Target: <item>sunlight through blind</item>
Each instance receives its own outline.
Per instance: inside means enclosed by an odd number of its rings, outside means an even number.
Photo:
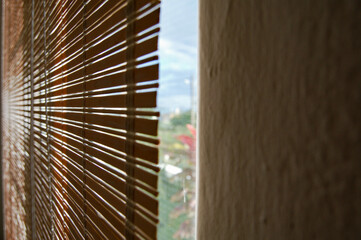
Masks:
[[[42,1],[32,0],[4,0],[4,32],[2,90],[3,152],[4,172],[6,237],[12,239],[155,239],[157,235],[158,211],[157,188],[158,174],[158,121],[159,113],[155,111],[158,85],[158,65],[159,1],[150,0],[106,1],[94,0]]]

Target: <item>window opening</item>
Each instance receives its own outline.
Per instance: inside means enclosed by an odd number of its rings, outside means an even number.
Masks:
[[[177,239],[195,239],[195,217],[196,195],[195,189],[196,181],[196,162],[197,96],[197,72],[198,58],[197,54],[198,32],[198,0],[162,0],[160,25],[161,28],[159,42],[160,72],[160,86],[158,100],[158,104],[161,115],[159,123],[160,149],[160,164],[161,168],[159,178],[159,204],[160,222],[158,228],[158,239],[162,240]]]

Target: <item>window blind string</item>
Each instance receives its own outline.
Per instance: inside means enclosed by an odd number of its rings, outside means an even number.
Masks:
[[[35,202],[35,171],[34,144],[34,0],[32,0],[31,3],[31,46],[30,73],[31,77],[30,78],[31,97],[30,110],[30,146],[30,161],[31,167],[30,165],[31,171],[31,238],[34,240],[36,239],[36,231]]]
[[[62,183],[62,197],[61,195],[62,200],[63,222],[63,239],[65,239],[66,234],[65,229],[66,231],[66,223],[65,218],[66,220],[65,205],[66,207],[64,195],[65,196],[67,194],[65,189],[64,186],[66,186],[65,175],[65,169],[64,165],[66,161],[64,157],[65,153],[64,134],[65,130],[64,131],[65,125],[63,121],[62,123],[62,135],[61,140],[62,138],[61,144],[62,142],[61,148],[62,146],[61,165]],[[62,35],[64,30],[65,8],[66,10],[64,1],[61,6],[62,11],[61,16],[61,26],[62,26],[60,31],[61,41],[61,53],[63,58],[61,59],[64,59],[64,39]],[[64,72],[66,69],[64,70],[65,67],[63,63],[62,65],[60,78],[63,80],[61,81],[62,87],[62,100],[64,103],[64,88],[65,90],[64,84],[65,86],[64,79]],[[62,119],[64,119],[65,115],[64,109],[64,105],[62,105]]]
[[[82,99],[82,153],[82,162],[83,174],[82,184],[83,206],[82,211],[83,217],[84,239],[87,239],[87,217],[86,212],[87,214],[86,207],[87,209],[86,194],[86,163],[85,158],[86,156],[85,138],[85,120],[86,120],[85,116],[86,98],[85,100],[86,82],[86,48],[85,50],[86,42],[86,2],[87,1],[83,0],[83,17],[83,21],[82,19],[83,27],[82,35],[83,41],[82,45],[83,63],[83,68]]]
[[[127,156],[126,171],[127,176],[126,183],[126,211],[125,215],[126,219],[126,223],[125,236],[127,240],[133,240],[135,231],[134,226],[134,208],[133,204],[134,198],[134,167],[133,167],[135,163],[133,159],[134,155],[134,143],[135,139],[133,135],[134,133],[134,116],[128,116],[126,119],[126,129],[127,133],[125,145],[125,152]],[[127,66],[126,71],[126,83],[129,88],[129,90],[126,96],[126,105],[128,109],[134,110],[134,72],[133,68],[134,58],[134,47],[135,41],[134,34],[135,30],[134,22],[130,20],[132,20],[133,15],[135,15],[135,5],[134,0],[128,0],[126,9],[127,13],[126,42],[127,40],[126,57],[126,61]]]
[[[45,124],[46,130],[46,144],[48,168],[48,181],[49,187],[48,185],[49,192],[48,197],[49,195],[50,225],[50,235],[51,239],[54,239],[54,225],[53,227],[54,218],[52,198],[52,184],[51,167],[50,146],[50,139],[49,118],[49,112],[48,114],[49,108],[48,104],[49,92],[48,93],[49,84],[47,74],[47,51],[46,30],[46,0],[43,0],[43,25],[44,33],[43,31],[44,51],[44,71],[45,93],[45,116],[46,120]]]

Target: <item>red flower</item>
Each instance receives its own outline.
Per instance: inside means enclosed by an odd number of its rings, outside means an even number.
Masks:
[[[194,153],[196,149],[196,130],[192,125],[188,124],[187,123],[187,128],[188,128],[192,136],[184,135],[180,135],[176,138],[179,140],[184,144],[188,146],[191,153]]]

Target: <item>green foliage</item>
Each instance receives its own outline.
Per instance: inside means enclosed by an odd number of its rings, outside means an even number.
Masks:
[[[182,184],[175,182],[171,182],[165,173],[165,169],[161,169],[159,176],[159,203],[160,201],[159,216],[160,222],[158,226],[158,240],[169,240],[173,239],[173,236],[180,227],[185,218],[184,216],[177,218],[171,218],[170,213],[177,207],[178,203],[170,200],[173,195],[182,190]]]
[[[162,240],[177,239],[193,239],[193,234],[195,199],[195,154],[191,150],[191,144],[183,140],[191,140],[191,143],[195,142],[195,136],[190,131],[191,112],[187,111],[174,116],[170,115],[164,116],[159,125],[159,134],[161,142],[160,147],[160,163],[164,166],[168,165],[180,167],[183,171],[182,172],[171,176],[167,175],[165,169],[161,169],[159,180],[160,223],[158,227],[158,239]]]
[[[188,124],[190,124],[191,120],[191,111],[187,111],[173,117],[170,121],[172,126],[175,127],[184,127]]]

